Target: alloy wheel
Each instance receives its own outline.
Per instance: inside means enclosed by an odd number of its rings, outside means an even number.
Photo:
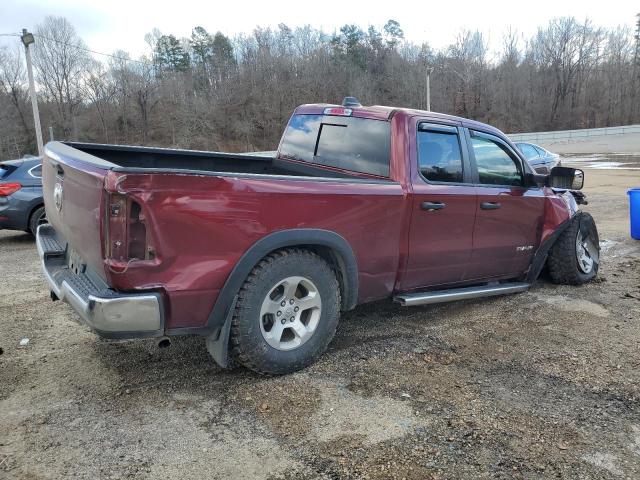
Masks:
[[[259,317],[261,331],[264,339],[273,348],[284,351],[296,349],[308,341],[316,330],[320,319],[322,304],[320,294],[314,283],[307,278],[300,276],[291,276],[280,281],[269,290],[262,304]]]

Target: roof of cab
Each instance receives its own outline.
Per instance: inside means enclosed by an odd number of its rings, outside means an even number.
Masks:
[[[410,117],[420,116],[429,119],[438,120],[457,123],[470,128],[475,128],[490,132],[502,133],[499,129],[484,123],[469,119],[452,115],[429,111],[407,108],[400,108],[385,106],[373,105],[375,106],[345,107],[352,110],[351,116],[361,118],[367,118],[379,120],[390,120],[396,113],[402,113]],[[322,114],[326,108],[345,108],[340,105],[334,104],[307,104],[299,106],[295,109],[294,114]]]

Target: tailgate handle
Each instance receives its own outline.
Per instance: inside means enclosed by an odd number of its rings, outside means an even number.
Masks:
[[[62,177],[64,176],[64,172],[60,164],[53,160],[49,159],[49,161],[51,165],[56,172],[57,176]]]
[[[55,170],[58,177],[63,178],[64,176],[64,171],[60,165],[54,162],[51,162],[52,166]]]

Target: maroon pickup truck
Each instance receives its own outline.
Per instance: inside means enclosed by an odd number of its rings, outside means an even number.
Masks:
[[[545,265],[556,283],[582,284],[598,274],[599,238],[591,215],[579,211],[583,172],[561,167],[545,176],[536,175],[508,138],[495,128],[471,120],[424,111],[377,106],[363,107],[349,98],[341,105],[312,104],[298,107],[291,118],[275,155],[255,155],[107,145],[51,142],[46,146],[43,167],[44,196],[49,224],[39,228],[37,245],[53,299],[67,301],[92,330],[108,338],[160,337],[165,344],[170,335],[202,334],[214,359],[224,367],[236,362],[261,373],[280,374],[306,367],[323,353],[335,333],[341,311],[351,310],[359,304],[390,297],[407,306],[524,291],[532,285]]]

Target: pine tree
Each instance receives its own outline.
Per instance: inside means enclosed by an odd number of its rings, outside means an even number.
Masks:
[[[189,56],[177,38],[172,35],[162,35],[158,40],[154,55],[154,59],[157,66],[160,71],[186,72],[190,67],[190,61]]]
[[[213,38],[212,47],[213,70],[216,76],[216,80],[220,82],[231,75],[235,71],[237,64],[234,54],[233,47],[229,38],[220,32],[217,32]]]
[[[192,61],[195,66],[206,70],[206,66],[212,62],[214,55],[214,41],[210,34],[201,26],[198,26],[193,29],[190,41],[192,53]]]

